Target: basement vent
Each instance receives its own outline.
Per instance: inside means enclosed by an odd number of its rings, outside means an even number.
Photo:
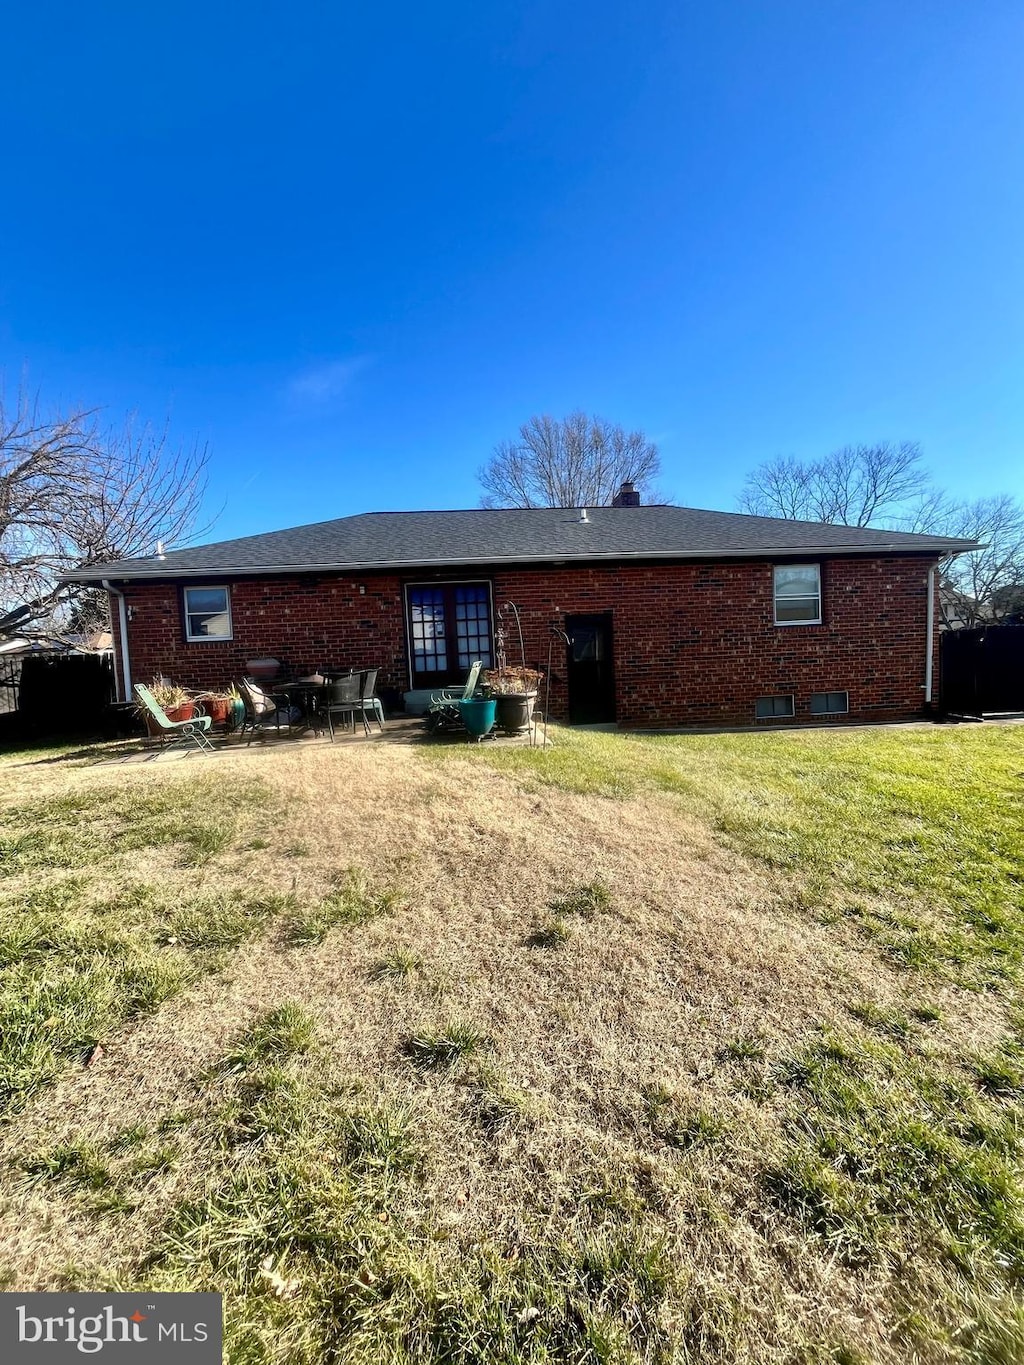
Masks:
[[[847,713],[849,709],[848,696],[847,690],[830,692],[812,693],[810,700],[810,711],[812,715],[826,715]]]
[[[781,717],[793,717],[795,712],[793,695],[777,695],[757,698],[755,705],[755,719],[769,719]]]

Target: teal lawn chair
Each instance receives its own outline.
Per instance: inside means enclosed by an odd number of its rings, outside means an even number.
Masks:
[[[170,721],[148,687],[142,684],[135,684],[133,689],[141,706],[150,714],[160,730],[162,738],[167,741],[167,747],[195,745],[201,752],[215,752],[214,747],[207,736],[213,722],[209,716],[198,716],[186,721]]]
[[[460,691],[446,689],[432,695],[430,705],[425,720],[427,730],[431,733],[438,733],[454,729],[461,730],[465,728],[458,704],[473,699],[482,667],[482,660],[477,660],[471,666],[464,688]]]

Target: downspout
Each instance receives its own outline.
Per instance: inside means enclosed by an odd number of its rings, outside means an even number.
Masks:
[[[925,708],[930,708],[932,701],[933,677],[934,635],[935,609],[935,588],[937,569],[937,563],[928,569],[927,582],[927,606],[926,651],[924,693]]]
[[[126,605],[126,600],[123,591],[117,588],[107,579],[102,579],[101,586],[118,599],[119,634],[121,655],[121,671],[123,695],[118,700],[127,701],[131,700],[132,690],[128,641],[128,628]]]

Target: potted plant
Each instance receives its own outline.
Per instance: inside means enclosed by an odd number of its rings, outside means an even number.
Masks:
[[[160,677],[150,683],[150,690],[154,698],[170,721],[186,721],[192,719],[195,707],[193,699],[184,689]],[[144,708],[135,707],[146,721],[148,733],[152,736],[159,736],[161,731],[154,717]]]
[[[232,691],[217,692],[213,691],[204,693],[198,699],[206,713],[214,724],[226,724],[231,713],[233,700]]]
[[[516,735],[528,730],[531,722],[533,705],[542,675],[539,671],[524,666],[504,665],[484,672],[484,688],[497,701],[496,724],[508,735]]]
[[[235,685],[233,683],[228,689],[227,694],[229,698],[228,729],[232,731],[241,729],[245,720],[245,705]]]

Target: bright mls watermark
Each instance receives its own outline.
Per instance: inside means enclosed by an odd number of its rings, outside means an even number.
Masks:
[[[94,1356],[128,1365],[145,1365],[152,1360],[161,1365],[187,1361],[191,1365],[222,1365],[222,1302],[220,1294],[200,1293],[30,1293],[0,1292],[0,1360],[5,1365],[52,1365]]]

